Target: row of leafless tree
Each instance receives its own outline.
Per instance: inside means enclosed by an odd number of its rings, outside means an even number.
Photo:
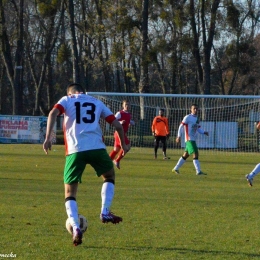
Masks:
[[[87,91],[161,93],[222,94],[228,95],[237,94],[259,95],[260,77],[259,63],[260,53],[260,7],[259,0],[202,0],[198,1],[190,0],[73,0],[0,0],[0,51],[1,55],[0,72],[0,114],[21,114],[46,115],[53,105],[65,92],[67,84],[79,81]]]

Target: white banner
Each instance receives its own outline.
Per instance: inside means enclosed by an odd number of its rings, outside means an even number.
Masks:
[[[43,143],[45,138],[47,121],[47,117],[39,116],[40,117],[34,116],[18,116],[0,115],[0,143]],[[56,143],[56,125],[53,134],[53,142]]]
[[[197,133],[197,138],[196,143],[199,149],[200,148],[206,148],[229,149],[238,148],[238,123],[236,122],[201,122],[201,128],[209,133],[209,136],[203,135]],[[183,133],[181,143],[182,147],[185,147],[184,135]]]

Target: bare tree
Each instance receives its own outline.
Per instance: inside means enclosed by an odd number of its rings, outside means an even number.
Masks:
[[[74,9],[74,1],[72,0],[68,0],[68,9],[70,21],[71,42],[72,48],[72,52],[73,70],[73,78],[74,82],[81,82],[80,75],[80,65],[79,67],[80,62],[78,52],[77,46],[77,42],[75,30],[75,25],[74,16],[75,18]]]
[[[40,109],[41,105],[40,100],[45,81],[46,81],[47,69],[50,65],[51,60],[50,57],[55,46],[57,40],[58,34],[65,10],[64,5],[65,0],[61,0],[60,6],[47,5],[41,10],[42,14],[35,15],[33,21],[27,21],[30,22],[34,22],[35,30],[27,30],[25,37],[25,46],[27,54],[27,61],[31,74],[32,80],[34,84],[35,92],[34,108],[33,115],[40,115],[41,109],[44,114],[44,108]],[[50,100],[50,96],[47,96],[47,100]],[[42,29],[38,32],[38,28]],[[46,94],[50,93],[48,90]],[[34,36],[38,33],[37,37]],[[33,28],[32,24],[30,28]],[[48,107],[51,105],[49,103]]]
[[[141,28],[142,36],[141,57],[140,75],[139,90],[140,93],[144,93],[149,92],[149,81],[148,66],[149,64],[147,55],[148,45],[148,40],[149,42],[148,35],[148,16],[149,0],[143,0],[142,19],[142,24]],[[140,119],[143,120],[145,119],[144,102],[144,101],[143,97],[140,97]]]
[[[24,6],[23,0],[20,0],[19,7],[16,5],[15,1],[10,1],[14,9],[15,15],[19,19],[16,23],[16,29],[18,33],[16,40],[17,45],[16,46],[15,54],[14,55],[11,47],[10,38],[8,32],[9,27],[6,22],[5,8],[9,7],[0,0],[0,23],[1,43],[1,54],[6,70],[10,84],[12,88],[12,114],[23,114],[22,97],[23,97],[22,92],[23,88],[22,87],[22,70],[23,48],[23,4]]]
[[[220,1],[221,0],[216,0],[212,1],[210,5],[209,5],[208,1],[203,0],[199,2],[200,6],[199,13],[200,11],[200,17],[197,17],[197,21],[196,18],[195,5],[194,0],[190,0],[190,12],[191,26],[193,34],[193,44],[192,51],[197,65],[198,81],[200,89],[200,94],[210,94],[211,78],[211,62],[210,62],[214,36],[215,34],[215,30],[217,18],[217,13]],[[200,30],[202,34],[203,57],[201,56],[200,45]],[[210,17],[208,25],[206,22],[208,17]],[[201,21],[201,27],[200,29],[199,22],[199,18]],[[207,11],[206,8],[210,8],[210,12]]]
[[[149,92],[149,80],[148,67],[149,63],[147,55],[149,39],[148,38],[148,16],[149,0],[143,0],[142,19],[142,24],[141,28],[142,36],[141,57],[140,77],[139,87],[139,91],[140,93],[144,93]]]

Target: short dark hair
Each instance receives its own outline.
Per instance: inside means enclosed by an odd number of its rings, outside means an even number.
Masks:
[[[190,108],[194,106],[199,107],[196,103],[193,103]]]
[[[73,83],[69,84],[67,88],[67,92],[71,91],[69,92],[73,93],[80,92],[84,93],[84,90],[82,86],[78,83]]]
[[[162,108],[161,108],[158,110],[163,112],[166,111]]]

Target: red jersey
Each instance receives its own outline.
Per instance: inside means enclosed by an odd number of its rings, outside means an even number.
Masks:
[[[127,132],[129,128],[130,123],[131,125],[131,114],[129,112],[122,110],[120,111],[118,111],[115,116],[116,118],[119,122],[121,121],[125,121],[122,125],[123,128],[125,133],[127,133]]]
[[[120,110],[122,111],[118,111],[115,116],[118,121],[120,122],[124,121],[126,122],[122,123],[122,126],[124,130],[125,142],[127,146],[130,143],[129,139],[128,139],[126,134],[129,128],[129,125],[134,125],[134,121],[132,120],[131,119],[131,115],[128,111]],[[118,135],[116,131],[115,130],[114,136],[115,140],[114,143],[114,147],[120,147],[120,140]]]

